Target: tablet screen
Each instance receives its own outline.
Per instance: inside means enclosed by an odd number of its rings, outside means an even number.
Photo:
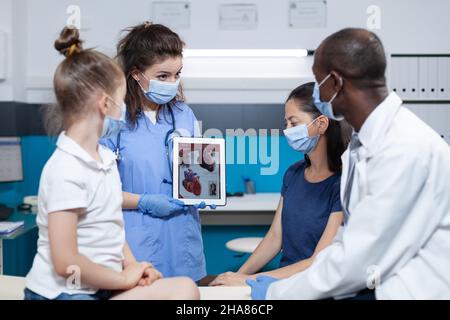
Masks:
[[[194,200],[198,202],[204,201],[208,204],[221,204],[224,193],[224,172],[224,166],[221,162],[224,157],[224,144],[220,142],[214,142],[214,139],[210,139],[192,138],[198,140],[194,142],[178,142],[177,147],[178,159],[174,163],[175,168],[174,176],[177,180],[173,187],[177,186],[176,197],[181,200]]]

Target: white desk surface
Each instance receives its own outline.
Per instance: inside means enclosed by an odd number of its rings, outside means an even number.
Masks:
[[[227,211],[241,211],[239,212],[252,211],[262,212],[269,211],[276,211],[281,195],[280,193],[255,193],[257,194],[249,195],[246,194],[242,197],[227,197],[227,205],[218,207],[214,210],[208,209],[210,208],[201,210],[203,212]]]

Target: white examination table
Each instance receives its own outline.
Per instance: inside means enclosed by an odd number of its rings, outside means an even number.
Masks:
[[[250,287],[199,287],[201,298],[203,300],[250,300]],[[4,276],[0,276],[0,300],[23,300],[23,292],[25,285],[25,278],[17,277]]]

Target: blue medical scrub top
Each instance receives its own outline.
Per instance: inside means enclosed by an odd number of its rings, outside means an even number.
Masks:
[[[305,161],[302,160],[289,167],[284,176],[281,193],[283,197],[282,224],[282,257],[280,263],[280,267],[284,267],[308,258],[312,256],[317,245],[325,229],[329,218],[332,213],[342,211],[340,196],[340,173],[336,173],[323,181],[316,183],[311,183],[306,180],[304,176],[306,165]]]
[[[143,214],[138,210],[124,210],[124,215],[126,238],[131,249],[137,260],[151,262],[165,277],[180,276],[188,276],[196,282],[206,276],[206,270],[199,214],[197,209],[191,206],[188,212],[162,218],[155,217]],[[123,191],[138,194],[165,194],[172,197],[172,185],[163,182],[164,179],[172,181],[169,165],[166,154],[165,139],[167,132],[172,129],[171,116],[166,106],[160,113],[155,125],[142,112],[138,117],[136,126],[129,124],[120,132],[120,159],[118,167],[120,173]],[[194,136],[196,119],[191,109],[184,103],[178,102],[172,108],[174,114],[177,132],[184,136]],[[100,142],[115,151],[118,143],[117,136],[105,139]],[[172,145],[173,144],[169,142],[171,155]]]

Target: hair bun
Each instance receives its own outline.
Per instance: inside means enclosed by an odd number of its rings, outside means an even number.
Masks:
[[[54,46],[57,51],[63,55],[68,58],[74,54],[81,52],[83,50],[82,45],[83,41],[79,37],[79,30],[74,27],[65,27],[61,32],[59,38],[55,41]]]

